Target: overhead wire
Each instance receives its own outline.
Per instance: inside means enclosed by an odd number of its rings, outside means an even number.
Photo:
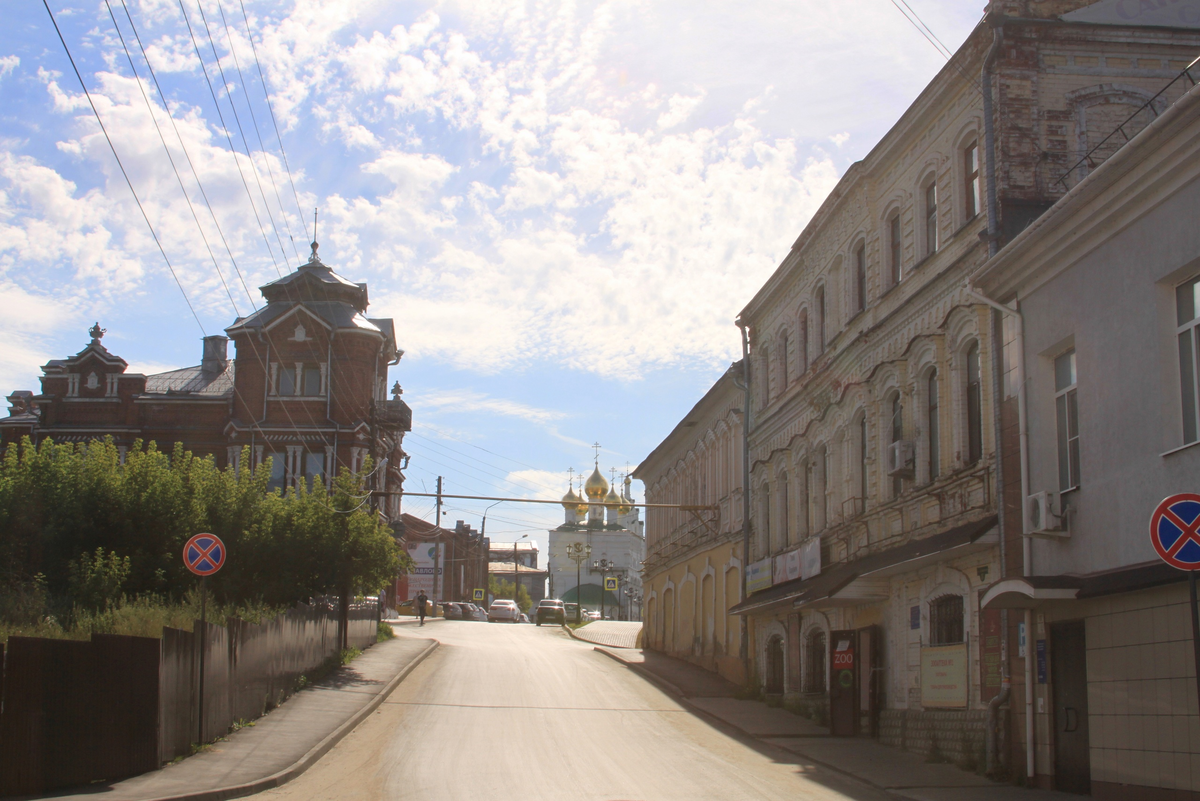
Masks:
[[[44,5],[85,95],[129,189],[163,258],[185,301],[203,335],[207,336],[205,329],[192,304],[146,212],[98,111],[54,16],[48,4],[48,0],[43,0]]]
[[[205,63],[200,51],[190,20],[182,0],[177,0],[191,39],[194,51],[201,66],[202,72],[214,103],[219,119],[242,183],[264,242],[278,276],[282,277],[283,273],[280,268],[260,217],[230,134],[230,129],[225,120],[214,88]]]
[[[283,207],[265,144],[262,138],[250,98],[248,85],[244,78],[234,45],[233,36],[220,0],[217,1],[218,8],[226,34],[230,53],[233,58],[235,66],[243,91],[248,109],[268,174],[287,233],[295,256],[299,260],[300,256],[295,244],[286,212]],[[232,96],[230,98],[232,106]]]
[[[139,33],[125,0],[120,1],[150,75],[173,127],[178,140],[206,206],[244,291],[253,309],[257,311],[257,307],[240,268],[217,218],[214,210],[175,120],[164,92],[158,80],[157,75],[147,55]]]
[[[203,10],[202,4],[197,0],[197,6],[223,86],[250,164],[250,171],[255,178],[258,189],[263,202],[265,212],[281,249],[281,255],[286,263],[286,251],[280,233],[270,209],[255,162],[236,107],[232,93],[229,89],[230,84],[225,74],[223,66],[215,47],[215,41]]]
[[[241,316],[224,275],[219,267],[206,233],[199,219],[162,131],[149,98],[146,92],[113,11],[109,0],[104,0],[108,12],[140,92],[177,181],[188,208],[197,227],[214,268],[237,316]],[[211,214],[212,209],[210,204],[209,209]],[[192,163],[189,156],[188,163]],[[177,137],[179,133],[176,127]],[[180,141],[182,146],[182,137]]]
[[[250,26],[244,3],[239,0],[247,33],[247,37],[250,42],[257,70],[262,84],[267,105],[277,137],[282,158],[289,180],[300,219],[305,231],[306,239],[310,239],[307,227],[306,218],[301,206],[282,140],[278,124],[269,95],[269,89],[263,72]]]
[[[507,474],[495,473],[490,473],[480,467],[474,467],[478,472],[485,473],[520,489],[531,491],[556,493],[558,489],[534,480],[520,481],[509,478]],[[438,448],[453,454],[457,454],[470,461],[464,461],[453,456],[439,453],[438,455],[468,467],[472,467],[472,463],[492,468],[500,472],[503,468],[478,460],[474,460],[467,455],[443,445],[438,444],[418,435],[418,439],[422,439],[431,447]]]

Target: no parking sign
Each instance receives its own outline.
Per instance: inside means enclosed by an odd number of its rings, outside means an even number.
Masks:
[[[1153,546],[1160,557],[1168,564],[1178,569],[1190,571],[1200,570],[1200,494],[1180,493],[1165,498],[1154,510],[1150,523],[1150,533]]]

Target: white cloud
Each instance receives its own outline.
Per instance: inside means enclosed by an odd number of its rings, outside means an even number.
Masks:
[[[0,56],[0,79],[12,73],[20,63],[20,58],[14,54],[7,56]]]
[[[482,393],[469,390],[436,390],[420,393],[419,400],[421,408],[434,415],[439,412],[460,413],[487,413],[518,418],[536,423],[545,423],[566,418],[565,413],[556,410],[544,409],[502,398],[495,398]]]
[[[850,132],[840,132],[842,133],[835,134],[829,137],[829,140],[835,144],[839,149],[850,139]]]

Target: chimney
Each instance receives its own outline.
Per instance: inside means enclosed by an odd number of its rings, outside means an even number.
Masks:
[[[226,368],[228,363],[227,354],[227,348],[228,338],[221,335],[203,337],[203,354],[201,368],[204,372],[222,373]]]

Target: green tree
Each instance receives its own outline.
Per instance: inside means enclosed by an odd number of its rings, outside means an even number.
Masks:
[[[500,579],[493,575],[488,576],[488,590],[494,599],[513,599],[513,582]],[[523,612],[528,612],[532,605],[532,599],[524,585],[520,585],[517,600],[519,609]]]

